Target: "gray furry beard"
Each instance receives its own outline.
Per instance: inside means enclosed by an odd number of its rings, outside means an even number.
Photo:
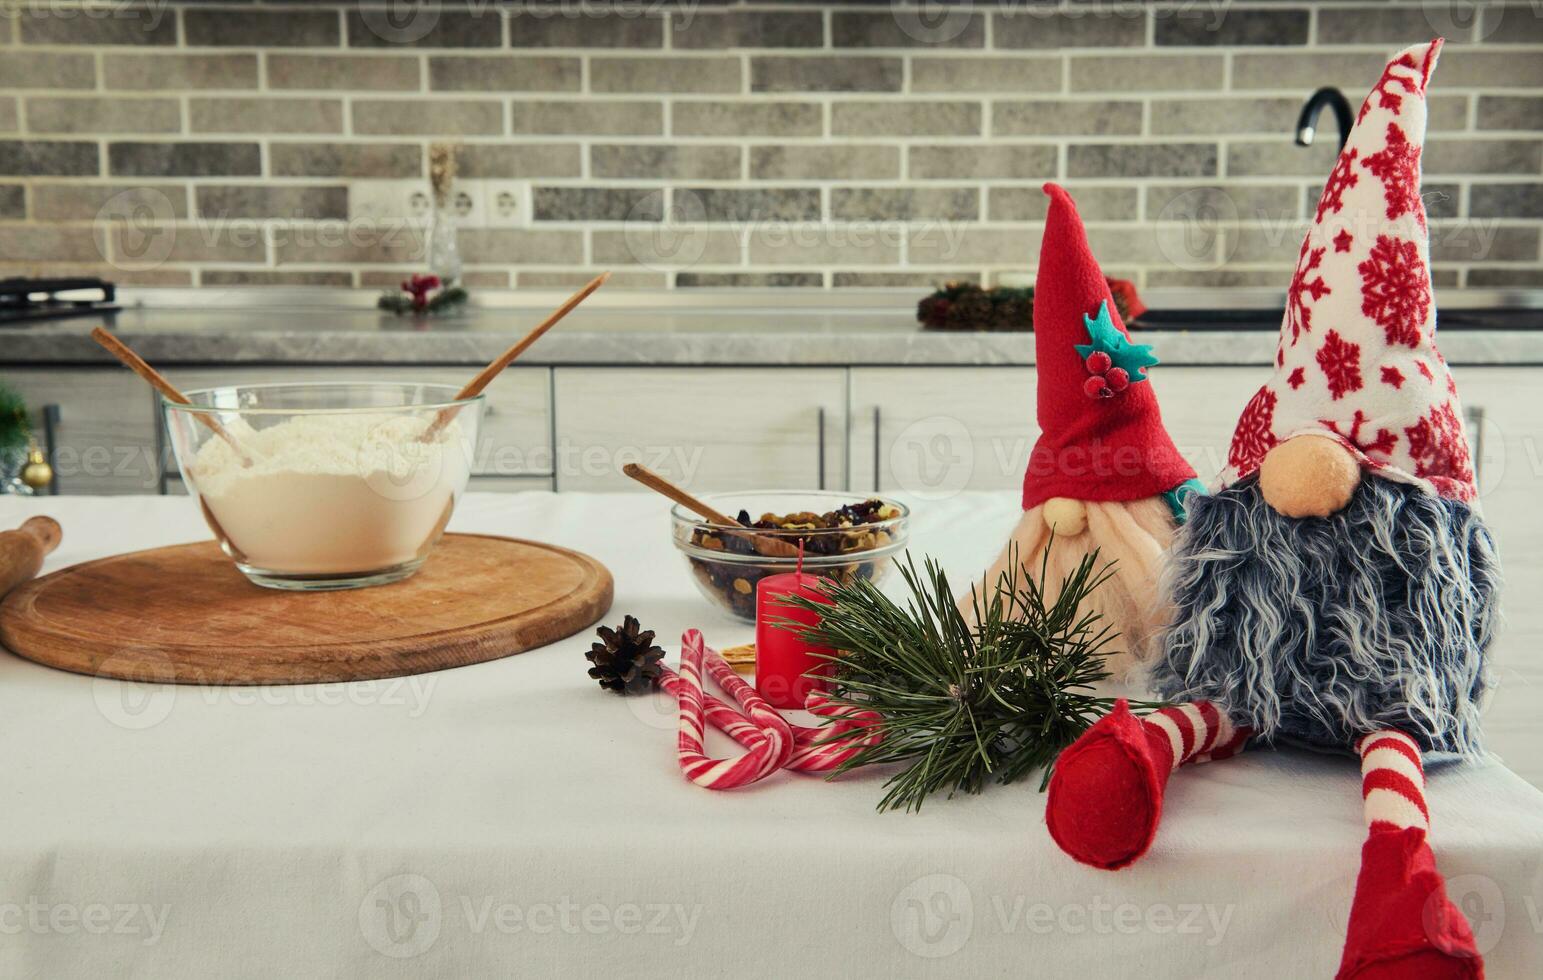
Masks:
[[[1285,519],[1266,503],[1254,477],[1212,496],[1191,496],[1188,522],[1179,531],[1160,587],[1173,609],[1173,619],[1157,633],[1149,681],[1161,696],[1174,701],[1211,700],[1237,724],[1248,726],[1266,740],[1298,740],[1317,747],[1349,750],[1360,735],[1392,727],[1414,738],[1424,751],[1480,752],[1480,701],[1489,683],[1485,653],[1497,628],[1500,573],[1494,543],[1486,526],[1468,505],[1368,473],[1343,511],[1324,519]]]

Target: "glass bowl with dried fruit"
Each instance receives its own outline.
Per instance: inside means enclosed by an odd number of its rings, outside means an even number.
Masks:
[[[711,524],[679,504],[671,510],[673,543],[686,556],[695,581],[703,595],[734,618],[754,623],[757,583],[767,576],[796,570],[800,543],[803,547],[803,571],[846,583],[861,578],[879,581],[908,542],[910,512],[904,504],[882,498],[824,491],[750,491],[703,496],[701,500],[726,516],[735,517],[749,529],[742,530]]]

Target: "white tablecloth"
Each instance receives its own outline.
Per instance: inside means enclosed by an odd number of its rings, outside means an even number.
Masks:
[[[1055,849],[1043,826],[1043,799],[1033,782],[928,805],[920,815],[874,813],[881,781],[871,774],[834,784],[784,773],[745,791],[715,794],[684,783],[675,768],[673,708],[664,697],[623,699],[601,692],[585,675],[588,635],[505,660],[399,681],[313,687],[159,688],[80,678],[0,653],[0,739],[6,757],[0,807],[0,977],[415,977],[548,975],[974,975],[1328,978],[1337,964],[1363,834],[1356,769],[1352,761],[1264,751],[1176,775],[1154,852],[1136,868],[1114,874],[1079,867]],[[1543,796],[1497,763],[1444,769],[1429,780],[1438,864],[1474,924],[1494,978],[1543,977]],[[747,641],[752,632],[708,608],[669,543],[664,505],[649,496],[468,495],[451,528],[539,538],[584,550],[609,564],[618,583],[611,621],[631,612],[659,633],[673,657],[681,629],[697,625],[719,646]],[[0,498],[0,527],[41,511],[60,518],[66,537],[50,568],[117,552],[208,537],[190,501],[176,498]],[[1014,495],[965,495],[919,507],[913,543],[962,577],[979,572],[1017,516]]]

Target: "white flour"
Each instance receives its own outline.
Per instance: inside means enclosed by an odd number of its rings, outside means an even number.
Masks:
[[[470,474],[460,425],[452,421],[429,444],[418,441],[432,417],[362,413],[298,417],[258,430],[241,421],[226,427],[253,463],[245,466],[235,449],[219,436],[207,439],[187,468],[187,476],[204,501],[214,531],[245,563],[268,572],[291,574],[343,574],[385,569],[423,556],[439,535]]]

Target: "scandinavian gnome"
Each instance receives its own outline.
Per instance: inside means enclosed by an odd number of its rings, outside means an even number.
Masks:
[[[1123,675],[1154,622],[1157,571],[1183,511],[1180,497],[1196,487],[1194,472],[1176,449],[1164,427],[1146,369],[1157,363],[1148,346],[1132,343],[1112,300],[1108,284],[1091,251],[1075,203],[1063,187],[1045,184],[1050,200],[1036,280],[1033,308],[1037,369],[1037,416],[1041,432],[1032,451],[1023,482],[1023,514],[1003,552],[985,576],[984,586],[993,588],[1015,555],[1027,574],[1037,578],[1048,546],[1047,587],[1059,582],[1096,547],[1102,559],[1114,561],[1113,575],[1089,601],[1119,635],[1111,641],[1111,670]]]
[[[1078,861],[1113,870],[1139,859],[1154,839],[1168,776],[1178,765],[1229,756],[1249,737],[1359,754],[1367,831],[1339,974],[1341,978],[1476,978],[1484,971],[1467,922],[1448,899],[1429,844],[1422,761],[1434,753],[1475,754],[1480,744],[1478,703],[1487,683],[1485,653],[1495,629],[1499,572],[1491,536],[1473,509],[1475,483],[1455,384],[1435,345],[1426,218],[1418,192],[1426,89],[1440,40],[1398,53],[1373,89],[1325,187],[1291,282],[1274,375],[1249,402],[1237,427],[1217,494],[1193,497],[1162,582],[1175,616],[1157,637],[1152,686],[1177,706],[1137,719],[1123,703],[1060,756],[1049,789],[1046,821],[1056,842]]]

